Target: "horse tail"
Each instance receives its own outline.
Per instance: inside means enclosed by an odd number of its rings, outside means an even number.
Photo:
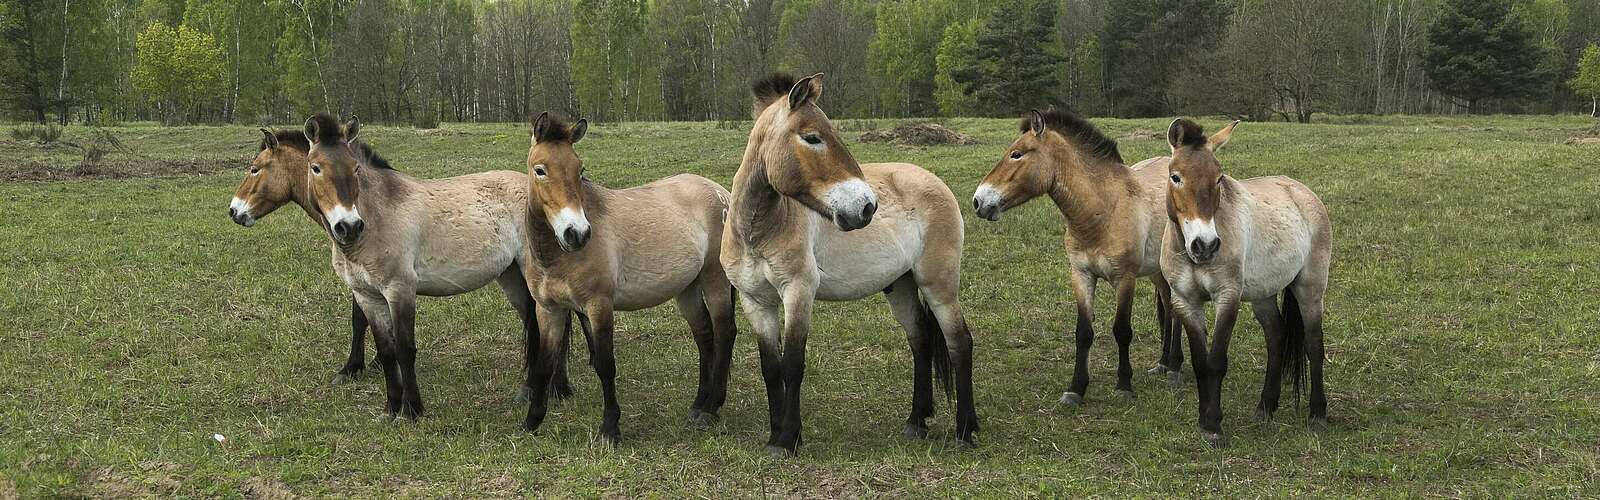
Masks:
[[[925,299],[919,294],[918,298],[919,310],[916,325],[923,344],[924,353],[930,357],[934,368],[935,379],[944,392],[948,401],[954,398],[954,390],[953,379],[951,375],[951,363],[949,351],[945,335]]]
[[[1294,386],[1297,406],[1303,389],[1303,375],[1306,370],[1308,360],[1305,351],[1305,342],[1306,330],[1297,299],[1294,294],[1292,286],[1284,288],[1282,310],[1285,328],[1280,359],[1287,363]]]

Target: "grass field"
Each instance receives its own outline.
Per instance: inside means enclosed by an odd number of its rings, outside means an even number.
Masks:
[[[328,383],[348,348],[347,292],[328,267],[328,239],[292,206],[247,229],[231,223],[224,211],[260,135],[253,127],[116,127],[112,132],[137,153],[112,153],[101,167],[81,168],[76,149],[0,140],[0,496],[630,496],[658,491],[674,496],[1171,495],[1600,496],[1600,225],[1600,147],[1559,144],[1592,126],[1579,117],[1382,118],[1336,117],[1319,125],[1243,123],[1220,158],[1235,177],[1286,173],[1316,190],[1331,210],[1336,238],[1327,315],[1331,430],[1317,435],[1306,430],[1304,409],[1280,411],[1274,423],[1251,422],[1265,362],[1259,326],[1240,320],[1223,402],[1232,447],[1208,450],[1196,436],[1193,384],[1177,390],[1142,370],[1154,364],[1159,343],[1148,284],[1141,283],[1135,311],[1135,402],[1114,397],[1115,357],[1108,292],[1101,295],[1087,407],[1071,410],[1055,403],[1071,374],[1073,313],[1057,210],[1037,200],[991,224],[968,213],[963,301],[975,336],[980,449],[963,451],[951,447],[949,406],[941,401],[930,441],[904,441],[898,434],[910,401],[910,356],[883,299],[818,304],[805,388],[806,443],[797,458],[774,461],[764,453],[766,407],[752,337],[742,318],[728,405],[716,429],[696,432],[682,424],[694,387],[694,355],[687,328],[670,306],[618,316],[617,345],[624,445],[614,450],[592,442],[601,413],[597,383],[577,352],[572,371],[579,395],[554,406],[539,435],[519,431],[526,407],[511,400],[520,379],[520,336],[514,315],[494,287],[454,298],[421,300],[417,325],[421,387],[430,415],[415,423],[380,423],[382,377],[371,371],[349,385]],[[704,124],[597,126],[579,147],[592,179],[616,188],[690,171],[729,185],[748,130]],[[400,169],[421,178],[496,169],[525,170],[526,125],[447,125],[440,132],[371,126],[362,133]],[[946,124],[981,139],[980,145],[916,148],[852,143],[860,161],[914,161],[940,175],[964,201],[1015,134],[1013,120],[957,119]],[[1166,152],[1165,142],[1140,132],[1163,130],[1168,120],[1095,120],[1117,138],[1129,163]],[[872,124],[845,122],[851,138]],[[75,127],[64,139],[84,141],[88,131]],[[165,164],[188,174],[161,176]]]

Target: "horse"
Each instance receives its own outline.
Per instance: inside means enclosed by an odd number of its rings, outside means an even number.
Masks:
[[[522,319],[525,332],[536,322],[532,298],[518,264],[529,258],[522,222],[526,198],[526,177],[518,172],[500,171],[479,173],[438,180],[419,180],[396,171],[364,142],[352,142],[359,134],[359,122],[354,119],[342,126],[326,113],[308,118],[302,134],[307,142],[305,196],[312,213],[333,241],[332,267],[349,288],[370,323],[386,385],[385,419],[420,417],[425,412],[416,379],[414,326],[417,296],[449,296],[474,290],[493,280],[499,284]]]
[[[1267,350],[1266,376],[1256,414],[1257,420],[1270,420],[1278,407],[1284,363],[1289,362],[1298,399],[1306,364],[1310,367],[1309,426],[1316,431],[1328,427],[1323,375],[1323,305],[1331,259],[1331,226],[1327,210],[1317,195],[1301,183],[1282,175],[1238,180],[1224,174],[1215,154],[1232,136],[1232,126],[1208,138],[1197,123],[1181,118],[1173,121],[1166,134],[1172,153],[1168,171],[1167,203],[1169,222],[1163,238],[1161,268],[1172,289],[1174,314],[1182,321],[1188,337],[1198,393],[1201,438],[1215,448],[1227,443],[1221,427],[1220,389],[1228,368],[1228,348],[1241,300],[1249,303],[1265,334]],[[1215,301],[1215,335],[1208,350],[1204,302]],[[1282,295],[1282,311],[1276,301]]]
[[[527,342],[537,346],[538,359],[529,359],[529,386],[535,388],[523,429],[536,432],[547,414],[545,388],[557,360],[548,354],[564,341],[570,312],[575,312],[592,341],[592,364],[601,382],[604,404],[599,439],[616,447],[620,442],[620,410],[615,389],[614,312],[646,309],[674,299],[679,312],[689,324],[699,353],[699,384],[688,418],[690,425],[705,427],[714,423],[725,400],[733,343],[736,336],[732,288],[719,263],[717,240],[722,231],[730,194],[715,181],[685,173],[629,189],[613,190],[589,181],[574,145],[585,136],[588,121],[581,119],[571,124],[542,112],[535,120],[527,160],[528,203],[522,218],[532,258],[521,263],[538,308],[539,339]]]
[[[248,174],[236,190],[229,207],[229,217],[240,226],[251,227],[280,207],[291,202],[300,207],[315,224],[322,225],[322,219],[311,204],[308,189],[308,171],[306,157],[310,144],[302,130],[272,132],[261,128],[262,135],[257,155],[251,161]],[[370,323],[353,293],[351,299],[351,349],[345,364],[336,371],[333,381],[339,383],[355,380],[365,368],[364,337]],[[509,280],[499,284],[513,288],[503,290],[515,309],[528,293],[524,282]],[[564,369],[558,371],[551,390],[564,399],[573,393]],[[464,268],[434,270],[429,274],[468,271]],[[526,398],[532,390],[524,387],[518,392],[519,398]],[[488,282],[480,281],[475,285],[467,284],[474,289],[484,287]],[[440,179],[427,184],[451,183],[453,179]],[[519,315],[531,313],[531,310],[517,309]],[[471,280],[468,276],[462,276],[456,282]],[[482,272],[468,272],[465,274],[483,276]]]
[[[1056,203],[1067,225],[1064,246],[1071,265],[1071,277],[1077,309],[1075,374],[1067,391],[1060,396],[1061,405],[1082,406],[1088,385],[1088,354],[1094,340],[1093,296],[1101,279],[1115,287],[1116,310],[1112,330],[1119,349],[1117,391],[1130,400],[1134,397],[1129,347],[1132,340],[1131,311],[1137,278],[1148,277],[1156,291],[1156,309],[1164,344],[1160,363],[1150,373],[1166,373],[1173,384],[1180,383],[1181,352],[1167,344],[1176,325],[1170,316],[1170,291],[1159,269],[1159,247],[1166,225],[1166,159],[1147,159],[1130,168],[1124,165],[1117,143],[1078,115],[1060,110],[1033,111],[1021,120],[1018,137],[982,181],[972,199],[978,217],[997,222],[1003,212],[1046,194]]]
[[[780,73],[753,82],[753,126],[734,181],[732,206],[722,240],[722,263],[739,293],[741,306],[759,338],[761,369],[767,392],[770,433],[766,448],[773,457],[792,456],[802,443],[801,394],[807,340],[814,301],[853,301],[883,290],[897,321],[906,329],[913,357],[912,410],[901,432],[908,438],[927,438],[927,418],[933,414],[932,381],[936,375],[948,396],[955,385],[955,436],[961,445],[972,446],[979,427],[972,392],[972,339],[958,299],[964,226],[959,205],[949,188],[934,174],[908,163],[858,164],[817,102],[822,93],[822,73],[798,80]]]

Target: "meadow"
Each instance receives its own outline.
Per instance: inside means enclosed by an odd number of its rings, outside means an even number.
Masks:
[[[1318,192],[1332,213],[1336,247],[1327,307],[1329,431],[1308,432],[1303,407],[1282,408],[1271,423],[1251,421],[1265,362],[1260,328],[1244,314],[1236,332],[1223,404],[1232,446],[1211,450],[1196,437],[1195,390],[1147,373],[1160,346],[1149,284],[1140,282],[1134,317],[1135,401],[1117,398],[1109,294],[1102,290],[1087,406],[1073,409],[1056,404],[1071,375],[1073,310],[1059,212],[1046,200],[1033,201],[992,224],[967,214],[962,300],[976,340],[975,378],[980,448],[961,451],[951,441],[950,405],[940,400],[929,441],[907,441],[898,432],[910,403],[910,355],[881,295],[854,303],[818,303],[803,398],[807,438],[797,457],[774,461],[763,451],[767,415],[753,337],[742,317],[728,404],[717,427],[697,432],[683,422],[694,388],[695,357],[688,330],[671,306],[617,316],[617,349],[624,443],[616,450],[594,441],[600,411],[599,388],[580,348],[571,358],[576,397],[555,405],[538,435],[519,430],[526,407],[511,400],[521,377],[520,324],[495,287],[452,298],[421,298],[417,322],[418,368],[429,415],[417,422],[381,423],[382,375],[370,370],[351,384],[329,383],[348,349],[348,294],[329,266],[329,240],[292,205],[246,229],[230,221],[225,210],[261,134],[252,126],[165,128],[133,124],[107,129],[125,146],[86,168],[77,149],[0,137],[0,496],[637,496],[1079,496],[1597,496],[1600,484],[1600,146],[1561,143],[1594,132],[1588,117],[1330,117],[1316,124],[1244,123],[1220,157],[1231,176],[1290,175]],[[730,185],[748,130],[714,123],[633,123],[595,126],[578,148],[591,179],[615,188],[689,171]],[[526,124],[446,124],[438,131],[369,125],[361,133],[400,170],[422,178],[498,169],[525,171]],[[941,176],[964,203],[1016,134],[1015,120],[953,119],[942,123],[979,139],[977,145],[913,147],[851,142],[858,160],[916,162]],[[1168,152],[1158,134],[1170,120],[1097,120],[1131,163]],[[845,120],[846,138],[894,123]],[[62,140],[86,144],[90,130],[73,126]]]

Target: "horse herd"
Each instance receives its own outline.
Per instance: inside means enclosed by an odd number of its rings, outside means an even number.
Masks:
[[[352,351],[337,377],[345,380],[364,370],[363,335],[371,327],[386,386],[385,418],[416,418],[425,411],[415,375],[415,297],[456,295],[497,282],[524,324],[526,379],[517,397],[529,403],[524,429],[539,429],[551,398],[571,395],[566,369],[571,318],[577,318],[604,396],[600,439],[615,444],[620,438],[613,331],[615,312],[644,309],[672,300],[690,327],[699,355],[698,387],[687,420],[700,428],[716,422],[726,394],[735,335],[734,295],[758,338],[761,374],[767,390],[770,432],[766,450],[777,456],[794,454],[802,442],[801,386],[814,301],[849,301],[882,292],[906,333],[913,359],[913,397],[903,432],[907,438],[927,438],[936,382],[955,402],[955,439],[973,446],[979,426],[973,399],[972,337],[958,299],[964,232],[960,203],[936,175],[908,163],[858,164],[821,108],[822,74],[799,79],[777,74],[754,83],[754,122],[731,192],[707,178],[684,174],[617,191],[588,181],[574,145],[585,137],[587,121],[567,122],[544,113],[534,120],[526,173],[500,171],[424,181],[399,173],[358,137],[360,123],[318,114],[300,131],[267,131],[229,209],[234,221],[247,227],[290,201],[298,205],[331,237],[333,269],[352,290]],[[1269,362],[1256,417],[1268,420],[1276,410],[1286,361],[1299,391],[1304,365],[1310,368],[1310,425],[1327,426],[1322,377],[1322,306],[1331,255],[1329,218],[1316,194],[1284,176],[1239,180],[1224,175],[1215,154],[1230,138],[1236,122],[1208,137],[1196,123],[1178,118],[1166,132],[1173,154],[1125,167],[1115,142],[1077,115],[1055,110],[1025,116],[1018,136],[977,189],[972,202],[978,217],[997,221],[1005,210],[1047,194],[1064,215],[1077,314],[1075,370],[1062,404],[1082,405],[1088,388],[1087,357],[1093,338],[1093,294],[1102,279],[1114,287],[1117,306],[1112,331],[1119,348],[1117,391],[1131,398],[1131,302],[1138,277],[1153,283],[1164,348],[1155,372],[1181,384],[1182,332],[1186,332],[1198,391],[1200,435],[1213,446],[1223,444],[1220,399],[1230,337],[1241,301],[1248,301],[1266,336]],[[1208,341],[1204,302],[1215,302],[1215,336]]]

